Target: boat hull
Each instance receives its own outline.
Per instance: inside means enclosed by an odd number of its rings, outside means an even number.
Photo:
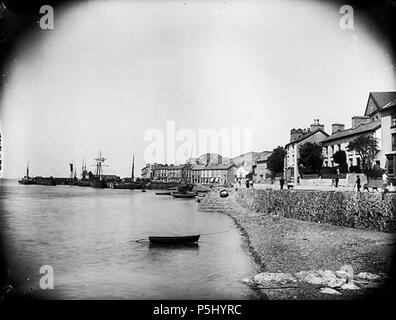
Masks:
[[[193,243],[198,242],[200,235],[191,235],[187,236],[150,236],[148,240],[152,243],[161,244],[174,244]]]
[[[193,198],[197,196],[198,195],[194,192],[181,193],[177,192],[172,192],[171,195],[176,198]]]

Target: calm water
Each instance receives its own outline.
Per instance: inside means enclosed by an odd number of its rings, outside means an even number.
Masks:
[[[15,290],[19,292],[46,298],[131,299],[246,299],[255,298],[254,292],[240,281],[245,277],[253,275],[256,270],[243,245],[242,240],[231,219],[222,213],[198,212],[198,204],[195,200],[175,199],[168,196],[156,196],[153,191],[97,189],[69,186],[23,186],[14,181],[0,179],[0,191],[2,231],[12,275],[22,281]],[[152,247],[148,242],[136,243],[135,239],[146,238],[150,235],[170,235],[218,232],[227,231],[222,233],[201,236],[198,247]],[[39,289],[39,270],[41,265],[50,265],[54,268],[55,289],[43,291]]]

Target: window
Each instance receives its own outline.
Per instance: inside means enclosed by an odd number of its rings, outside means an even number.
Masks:
[[[393,114],[391,117],[391,127],[396,127],[396,114]]]
[[[396,151],[396,133],[395,133],[393,134],[392,135],[392,151]]]
[[[390,156],[388,159],[388,173],[389,175],[393,175],[395,173],[394,169],[396,157],[394,157]]]

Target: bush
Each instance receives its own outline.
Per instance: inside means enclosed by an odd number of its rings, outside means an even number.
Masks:
[[[393,213],[396,212],[396,197],[391,194],[385,195],[383,199],[381,193],[365,193],[324,191],[270,190],[258,190],[240,189],[237,193],[236,198],[242,206],[255,211],[263,213],[268,213],[275,210],[282,214],[285,217],[314,222],[327,223],[335,225],[386,232],[396,232],[396,220]]]
[[[350,166],[349,168],[349,172],[352,173],[362,173],[362,171],[360,167],[358,166]]]

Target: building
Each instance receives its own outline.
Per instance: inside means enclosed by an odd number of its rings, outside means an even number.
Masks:
[[[311,124],[309,128],[305,129],[298,128],[298,129],[293,128],[290,132],[290,142],[285,145],[286,154],[284,167],[285,169],[285,179],[292,182],[297,181],[297,177],[299,177],[298,165],[299,155],[299,147],[305,143],[309,142],[314,143],[320,143],[329,136],[325,131],[324,125],[320,124],[319,119],[315,119],[313,124]]]
[[[270,171],[267,167],[267,163],[268,157],[273,153],[270,151],[264,151],[261,156],[261,157],[257,159],[256,164],[256,166],[254,170],[254,182],[256,183],[260,183],[264,182],[266,178],[270,176]]]
[[[349,152],[347,149],[348,143],[360,136],[370,134],[377,138],[381,138],[381,122],[377,120],[373,122],[370,122],[370,118],[366,117],[352,117],[352,124],[351,128],[345,130],[345,124],[332,124],[332,134],[322,141],[323,153],[324,158],[323,167],[334,167],[339,165],[334,162],[333,155],[338,151],[345,151],[346,154],[347,164],[349,168],[353,166],[361,166],[361,161],[360,156],[355,151]],[[377,160],[379,165],[379,160]]]
[[[220,154],[212,153],[205,153],[200,156],[199,155],[198,163],[204,165],[213,165],[222,164],[222,157]]]
[[[385,168],[387,174],[391,181],[395,186],[396,182],[396,99],[395,99],[379,110],[381,121],[381,154],[385,161],[383,168]]]
[[[221,185],[233,184],[235,182],[236,166],[233,164],[225,164],[205,165],[200,164],[194,165],[191,169],[191,175],[193,183],[217,183]]]
[[[334,167],[333,154],[341,149],[347,153],[347,166],[361,166],[361,161],[360,156],[354,152],[348,152],[346,149],[349,142],[363,135],[371,135],[377,138],[380,151],[374,160],[376,165],[387,170],[390,176],[394,176],[395,168],[394,163],[396,147],[395,145],[396,121],[395,109],[396,101],[396,92],[370,92],[366,106],[364,116],[352,116],[352,121],[351,128],[345,129],[345,124],[332,124],[332,135],[322,141],[324,160],[323,166],[328,167]]]
[[[237,170],[236,174],[238,179],[242,179],[247,177],[248,176],[252,176],[252,179],[255,173],[255,169],[257,164],[257,160],[262,156],[268,151],[259,152],[255,152],[251,151],[232,158],[230,159],[230,163],[234,163],[237,168]]]
[[[181,180],[187,178],[187,170],[188,166],[186,165],[167,165],[157,164],[152,166],[152,174],[153,180],[168,181],[176,182]]]
[[[141,170],[141,178],[144,179],[150,179],[150,181],[153,177],[153,175],[152,166],[150,164],[146,164]]]

